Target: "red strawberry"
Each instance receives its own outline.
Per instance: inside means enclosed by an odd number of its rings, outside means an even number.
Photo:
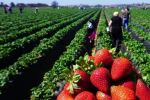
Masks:
[[[75,69],[74,74],[69,82],[65,84],[67,85],[64,86],[64,90],[67,94],[71,94],[75,96],[76,95],[80,93],[85,90],[88,90],[90,86],[90,79],[89,75],[85,72],[81,70],[76,70]]]
[[[75,70],[74,74],[75,72],[75,74],[79,74],[81,78],[77,84],[77,85],[85,90],[89,89],[90,83],[90,76],[85,72],[81,70]]]
[[[111,66],[111,65],[113,61],[112,55],[111,55],[107,49],[100,49],[102,50],[98,50],[95,55],[94,62],[94,63],[96,66],[102,63],[104,66]]]
[[[111,75],[113,80],[119,80],[127,76],[133,71],[132,68],[132,63],[126,58],[119,58],[115,59],[112,65],[111,71]]]
[[[121,86],[112,86],[111,88],[111,92],[112,100],[136,100],[135,94],[134,91],[128,88]]]
[[[128,88],[134,91],[135,91],[136,85],[131,79],[125,79],[127,80],[122,80],[115,85],[118,85],[123,86]]]
[[[136,87],[136,95],[139,99],[140,100],[150,100],[150,88],[148,88],[144,82],[140,79],[138,79]]]
[[[74,100],[74,99],[71,95],[67,94],[65,94],[67,93],[63,91],[57,96],[57,100]]]
[[[128,88],[134,91],[135,91],[136,84],[132,81],[130,80],[125,81],[124,84],[123,82],[121,86],[127,87]]]
[[[104,92],[104,93],[108,93],[109,92],[110,82],[110,74],[108,70],[109,69],[107,69],[103,67],[99,68],[97,68],[97,69],[93,71],[90,77],[91,83],[97,88],[99,89],[97,90]]]
[[[135,91],[135,86],[136,86],[134,82],[132,81],[127,81],[123,83],[122,86],[126,87],[134,91]]]
[[[79,82],[89,82],[90,80],[90,79],[89,75],[85,72],[81,70],[76,70],[75,69],[74,74],[78,74],[82,77],[81,78]]]
[[[85,90],[81,87],[79,87],[77,88],[72,85],[75,83],[72,84],[68,82],[64,87],[64,89],[63,89],[65,93],[70,95],[75,96],[83,91]]]
[[[100,91],[98,91],[96,95],[97,100],[111,100],[111,96],[108,95]]]
[[[63,90],[65,93],[71,95],[71,91],[70,93],[69,88],[70,83],[68,82],[67,82],[64,87]]]
[[[73,84],[72,84],[68,82],[67,82],[64,87],[63,90],[65,93],[70,95],[75,96],[83,91],[85,90],[81,87],[77,87],[79,88],[74,87]]]
[[[93,93],[86,91],[84,91],[82,92],[75,97],[75,100],[96,100],[96,98]]]

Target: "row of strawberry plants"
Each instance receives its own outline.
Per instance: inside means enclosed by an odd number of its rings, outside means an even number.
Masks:
[[[33,21],[26,22],[22,24],[15,25],[11,27],[6,29],[7,30],[3,30],[3,34],[0,34],[1,35],[5,35],[11,33],[16,30],[18,31],[24,28],[31,27],[31,25],[39,24],[40,23],[45,22],[45,20],[35,19],[37,20]],[[7,24],[6,23],[6,25],[7,25]]]
[[[137,69],[140,70],[140,71],[142,75],[143,80],[149,85],[150,85],[150,76],[149,71],[150,73],[150,66],[149,68],[150,62],[149,63],[150,58],[150,54],[147,53],[146,49],[143,44],[144,43],[141,43],[137,41],[132,39],[131,35],[129,33],[125,33],[124,36],[125,40],[124,38],[124,43],[127,48],[127,52],[130,54],[130,58],[134,63],[135,64]]]
[[[132,14],[131,19],[132,17],[132,23],[135,24],[142,26],[146,29],[149,29],[150,27],[149,22],[149,18],[150,14],[148,13],[150,10],[134,9],[131,10]]]
[[[60,12],[64,12],[65,13],[66,11],[66,15],[68,13],[69,15],[69,11],[76,11],[78,10],[65,9],[57,10],[57,11],[54,9],[40,9],[40,14],[36,15],[32,12],[32,9],[28,8],[30,9],[26,8],[25,10],[25,14],[24,12],[23,16],[19,16],[16,14],[6,15],[8,14],[0,14],[2,15],[1,17],[2,23],[0,23],[1,25],[2,27],[3,25],[2,30],[3,28],[7,29],[11,27],[16,26],[22,24],[24,24],[30,22],[36,22],[36,19],[40,19],[40,21],[42,17],[43,18],[45,19],[51,17],[51,18],[53,17],[48,15],[55,15],[57,12],[58,16],[60,16],[63,14]]]
[[[62,20],[64,20],[68,18],[69,16],[67,17],[63,18],[62,16],[62,18],[57,20],[51,21],[47,21],[46,22],[47,18],[44,23],[39,24],[35,24],[34,26],[20,30],[17,32],[11,32],[13,33],[1,35],[0,40],[0,44],[2,44],[13,41],[15,40],[29,35],[39,31],[43,28],[45,28],[53,25],[58,23]],[[75,16],[70,16],[70,17],[71,18]],[[54,15],[53,17],[55,17]],[[57,17],[55,18],[57,19]]]
[[[0,31],[3,31],[0,33],[0,35],[4,35],[4,34],[7,34],[9,32],[9,30],[14,30],[14,29],[17,29],[17,27],[21,27],[23,25],[23,26],[29,23],[34,23],[40,21],[40,19],[36,19],[35,21],[34,20],[30,20],[23,23],[22,24],[18,23],[18,25],[13,25],[14,23],[13,22],[10,22],[10,23],[5,23],[3,22],[3,24],[0,25]],[[19,20],[19,21],[22,21],[22,20]],[[8,26],[7,26],[8,25]],[[19,25],[19,26],[18,26]]]
[[[26,23],[32,22],[30,23],[35,22],[41,20],[39,16],[39,18],[34,18],[34,21],[32,17],[31,18],[29,17],[24,17],[21,19],[16,16],[13,16],[13,19],[11,18],[12,16],[11,17],[9,16],[3,16],[2,18],[1,16],[2,22],[0,25],[0,30],[3,31],[4,31],[12,27],[25,24]],[[29,16],[30,16],[30,15],[29,14]]]
[[[19,72],[21,72],[28,68],[31,65],[37,63],[40,58],[44,57],[46,52],[52,50],[56,43],[60,41],[64,37],[68,34],[71,34],[71,31],[75,29],[77,27],[86,22],[95,12],[93,13],[88,15],[75,22],[71,24],[65,28],[59,31],[53,36],[52,37],[43,39],[40,44],[36,47],[30,52],[25,54],[18,58],[18,60],[12,65],[11,65],[5,69],[1,70],[0,71],[0,90],[8,84],[9,84],[9,83],[11,79],[19,74]]]
[[[5,21],[5,19],[3,19],[3,22],[0,24],[1,27],[0,27],[0,30],[2,30],[2,31],[6,31],[7,29],[14,28],[15,26],[27,24],[26,23],[33,23],[42,20],[40,19],[40,16],[37,17],[34,17],[33,16],[30,18],[30,17],[24,17],[20,19],[20,18],[17,18],[17,16],[13,16],[13,18],[15,18],[15,19],[9,19],[10,16],[9,16],[8,19],[10,20],[7,22],[7,21]],[[28,16],[31,16],[31,15],[28,15]],[[6,18],[4,17],[4,18]],[[11,16],[12,17],[12,16]],[[2,18],[2,17],[1,17]],[[48,17],[47,17],[48,18]],[[28,19],[28,20],[27,19]],[[33,20],[34,19],[34,20]]]
[[[37,20],[33,20],[32,22],[32,19],[29,23],[28,21],[24,23],[16,25],[15,25],[12,27],[11,27],[8,29],[4,31],[3,32],[3,36],[4,34],[13,33],[14,34],[18,31],[22,29],[31,27],[37,24],[37,25],[40,24],[41,24],[48,21],[58,19],[60,18],[58,11],[57,13],[51,13],[51,16],[46,15],[48,16],[44,18],[43,17],[39,16],[37,16],[39,17],[35,19]],[[67,13],[65,12],[61,14],[61,18],[66,17],[69,15],[69,14],[65,14]],[[77,11],[74,11],[74,13],[75,15]],[[70,11],[70,15],[72,15],[72,12],[71,13]],[[43,20],[41,20],[41,18],[45,19]],[[79,11],[78,12],[79,14]]]
[[[109,48],[110,48],[110,37],[106,31],[106,26],[107,28],[106,21],[104,14],[104,11],[103,11],[100,18],[101,18],[100,21],[100,22],[97,29],[97,41],[96,46],[97,50],[100,49],[104,48],[102,47]]]
[[[54,97],[57,86],[57,82],[64,80],[65,78],[63,74],[63,72],[65,69],[69,69],[67,68],[74,63],[79,57],[80,56],[84,54],[85,52],[85,48],[86,50],[84,43],[85,45],[85,38],[87,31],[87,27],[85,26],[77,32],[75,37],[71,42],[69,46],[67,46],[67,49],[54,64],[52,69],[46,73],[45,73],[43,81],[39,86],[32,89],[32,93],[31,98],[33,100],[40,99],[49,100],[47,99],[52,99]],[[100,20],[99,19],[99,17],[100,13],[98,12],[92,19],[96,21]]]
[[[136,23],[137,24],[134,23],[130,24],[138,28],[139,28],[145,32],[150,32],[150,30],[141,25]]]
[[[139,28],[134,26],[135,25],[130,25],[132,32],[136,33],[138,35],[144,39],[145,40],[149,40],[150,42],[150,32],[146,32],[143,30]]]
[[[26,29],[17,30],[17,26],[14,26],[14,27],[13,31],[12,28],[9,29],[5,31],[1,31],[3,32],[0,39],[0,44],[2,44],[13,41],[16,39],[21,38],[28,35],[33,33],[34,32],[38,31],[43,28],[47,26],[52,22],[50,21],[46,22],[46,19],[44,22],[40,24],[41,23],[34,23],[34,26],[31,25],[33,24],[28,24],[24,26],[29,26],[24,28]]]
[[[10,36],[10,35],[7,34],[13,33],[14,34],[19,33],[27,28],[29,28],[39,24],[45,23],[51,19],[50,17],[50,19],[48,18],[45,20],[37,20],[34,22],[30,21],[32,22],[26,22],[26,23],[22,25],[23,24],[16,25],[18,26],[10,27],[9,29],[5,30],[2,31],[2,34],[0,34],[2,37],[6,37],[6,38]],[[64,17],[64,16],[63,15],[63,17]]]
[[[39,37],[44,35],[41,34],[44,33],[45,33],[44,36],[49,34],[46,34],[48,31],[49,33],[54,31],[53,30],[56,28],[56,30],[57,30],[62,27],[63,27],[63,26],[65,23],[68,24],[71,22],[72,22],[80,17],[84,16],[85,14],[84,15],[80,15],[72,19],[72,21],[68,20],[64,21],[65,22],[62,21],[61,23],[57,24],[53,27],[50,27],[46,29],[46,28],[39,32],[37,32],[37,33],[30,36],[26,37],[22,39],[20,39],[11,43],[5,44],[7,45],[2,45],[1,48],[1,50],[7,51],[9,48],[12,48],[14,50],[22,46],[24,46],[24,44],[29,43],[31,43],[35,38],[35,41],[41,38]],[[6,49],[7,47],[7,50]]]
[[[5,59],[11,58],[12,53],[14,57],[15,56],[14,54],[19,52],[21,50],[19,49],[23,50],[24,48],[28,48],[28,46],[33,45],[31,44],[36,45],[36,42],[40,42],[40,40],[46,37],[50,37],[51,36],[56,32],[65,26],[68,25],[73,22],[77,20],[90,13],[91,12],[88,12],[80,15],[78,15],[78,16],[67,20],[63,20],[59,23],[53,26],[51,26],[47,28],[45,28],[38,32],[34,34],[28,36],[21,39],[19,39],[11,43],[9,43],[5,45],[0,46],[1,53],[0,56],[0,60],[1,64],[4,63],[6,63],[6,60]],[[16,52],[17,50],[18,52]]]
[[[63,23],[63,21],[68,20],[69,22],[68,17],[66,18],[59,19],[55,21],[54,22],[50,21],[46,23],[51,23],[52,24],[53,23],[59,22],[58,25],[61,23]],[[71,18],[74,17],[75,18],[80,16],[84,16],[86,13],[84,13],[82,14],[82,13],[75,15],[69,17],[69,18],[71,17]],[[0,45],[2,47],[4,46],[6,48],[6,47],[10,47],[11,43],[7,43],[8,44]],[[90,11],[89,12],[87,12],[87,14],[90,13]],[[42,30],[47,29],[47,28],[45,28]],[[55,26],[55,25],[53,25],[51,27]],[[36,34],[40,32],[37,32]],[[48,28],[50,28],[50,26]],[[78,16],[77,15],[78,15]],[[59,21],[60,21],[60,22]],[[56,25],[57,25],[57,24]],[[41,31],[42,32],[42,31]],[[35,34],[35,33],[34,34]],[[32,34],[31,34],[32,35]],[[18,39],[19,40],[19,39]],[[14,43],[13,44],[14,44]]]

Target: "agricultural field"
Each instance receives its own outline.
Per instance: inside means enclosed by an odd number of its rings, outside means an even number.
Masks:
[[[147,86],[146,88],[149,92],[146,94],[150,93],[149,85],[150,87],[150,24],[149,22],[150,10],[145,10],[134,8],[131,9],[131,16],[130,31],[123,31],[123,41],[120,53],[117,55],[113,54],[113,50],[110,44],[110,37],[106,30],[109,21],[114,11],[121,11],[117,8],[110,9],[110,8],[103,9],[93,8],[88,9],[66,8],[55,9],[51,8],[40,8],[38,13],[34,13],[34,9],[30,8],[26,8],[23,13],[24,14],[19,14],[16,8],[12,14],[4,14],[2,8],[0,8],[0,100],[6,100],[10,98],[13,100],[55,100],[63,88],[66,83],[66,79],[72,71],[72,66],[90,66],[90,68],[80,68],[88,73],[92,78],[91,72],[95,66],[99,67],[102,63],[105,66],[109,66],[114,67],[110,64],[106,64],[103,61],[95,64],[97,51],[105,49],[104,50],[111,52],[109,57],[109,61],[115,62],[113,59],[121,57],[126,57],[132,63],[131,67],[135,70],[136,74],[134,79],[139,85],[142,79]],[[93,54],[90,59],[90,61],[86,61],[85,59],[89,59],[86,51],[88,47],[86,45],[87,23],[90,19],[95,20],[97,28],[96,30],[97,34],[94,48],[95,49],[91,48]],[[114,79],[110,81],[110,84],[116,84],[114,80],[118,80],[114,76],[115,70],[112,75]],[[110,68],[105,68],[105,70],[110,70]],[[92,91],[96,91],[95,87]],[[118,87],[114,87],[114,90]]]

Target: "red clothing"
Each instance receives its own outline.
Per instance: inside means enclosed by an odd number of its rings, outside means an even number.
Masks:
[[[96,37],[96,32],[94,30],[91,35],[87,37],[91,40],[94,40]]]

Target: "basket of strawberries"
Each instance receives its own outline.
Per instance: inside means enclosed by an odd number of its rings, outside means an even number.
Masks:
[[[66,81],[67,81],[62,90],[57,96],[57,100],[150,100],[150,89],[144,82],[141,77],[140,72],[136,69],[135,68],[132,63],[128,58],[122,57],[113,58],[112,55],[109,50],[105,49],[98,50],[93,56],[89,56],[87,55],[83,57],[81,57],[77,60],[75,65],[73,65],[72,71],[66,75]]]

